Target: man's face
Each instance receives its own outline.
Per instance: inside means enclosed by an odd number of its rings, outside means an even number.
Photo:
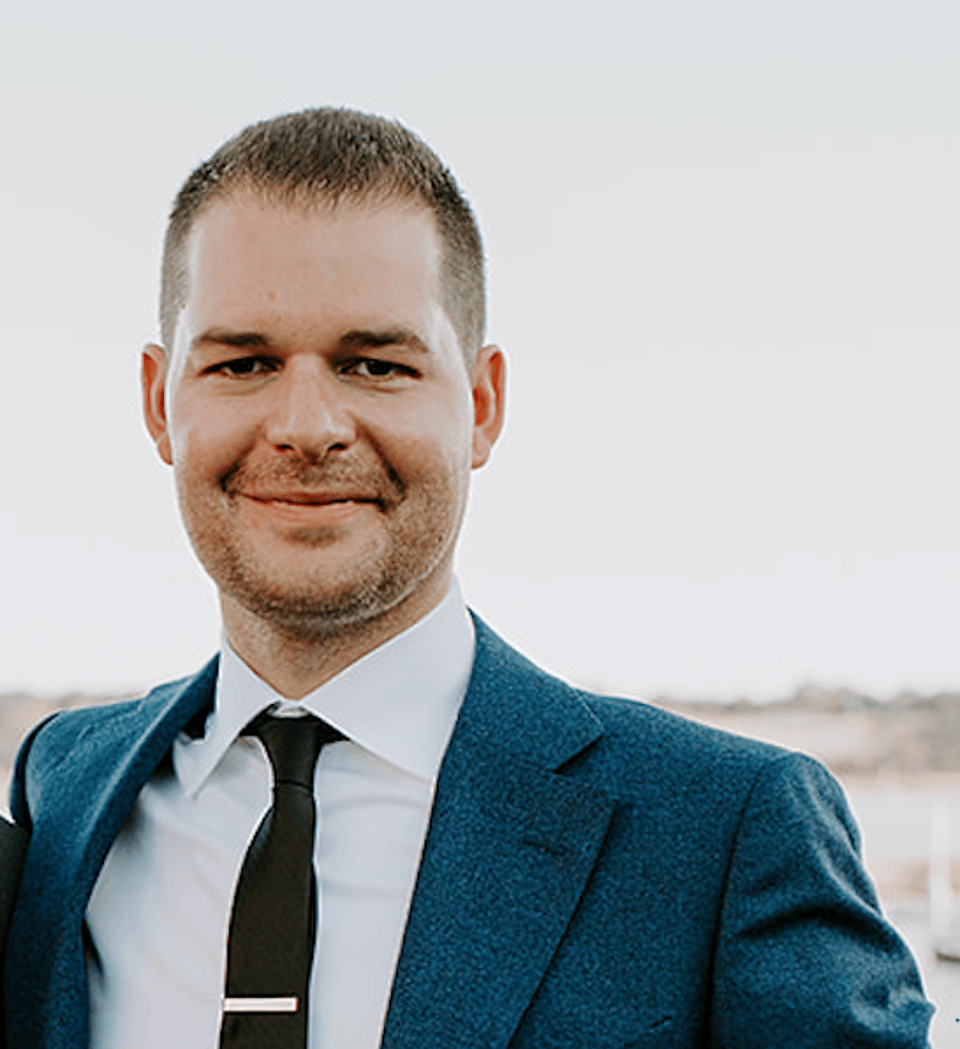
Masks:
[[[470,468],[484,464],[503,420],[503,361],[495,347],[482,349],[470,374],[439,296],[440,253],[432,215],[412,205],[318,207],[309,211],[273,206],[250,192],[216,201],[200,216],[188,242],[188,292],[170,355],[152,345],[143,354],[146,421],[163,459],[174,467],[180,510],[199,559],[219,588],[226,612],[233,603],[286,630],[305,635],[334,632],[401,608],[411,622],[439,600],[449,584],[454,547],[465,506]]]

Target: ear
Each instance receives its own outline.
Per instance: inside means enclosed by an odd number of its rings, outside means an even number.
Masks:
[[[165,387],[168,368],[168,359],[166,349],[156,344],[148,344],[143,351],[141,365],[141,379],[144,420],[147,428],[156,445],[158,453],[163,461],[170,466],[173,462],[172,449],[169,433],[166,408],[166,391]]]
[[[474,366],[472,391],[474,410],[472,468],[477,469],[486,463],[503,426],[505,411],[506,362],[503,354],[497,346],[490,345],[482,348],[479,352]]]

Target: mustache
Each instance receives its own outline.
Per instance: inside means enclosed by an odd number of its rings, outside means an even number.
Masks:
[[[279,457],[273,461],[253,463],[243,459],[234,465],[221,477],[221,488],[228,495],[295,490],[307,492],[334,492],[359,496],[388,505],[394,504],[404,497],[406,486],[388,464],[381,463],[368,465],[339,459],[328,462],[316,462],[303,457],[295,458]]]

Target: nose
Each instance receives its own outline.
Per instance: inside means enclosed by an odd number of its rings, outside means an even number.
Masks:
[[[282,374],[273,385],[273,395],[264,429],[266,438],[278,451],[294,451],[311,460],[320,461],[333,451],[346,449],[354,439],[355,427],[334,375],[326,374],[321,361],[296,359],[288,362]]]

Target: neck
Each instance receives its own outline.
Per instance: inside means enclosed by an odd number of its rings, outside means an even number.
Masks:
[[[225,633],[232,648],[251,669],[281,695],[298,701],[324,684],[367,654],[412,626],[440,604],[449,589],[450,579],[448,575],[444,585],[426,593],[418,592],[373,619],[346,625],[339,624],[329,631],[313,628],[297,630],[258,615],[238,603],[228,595],[221,594],[221,608]]]

